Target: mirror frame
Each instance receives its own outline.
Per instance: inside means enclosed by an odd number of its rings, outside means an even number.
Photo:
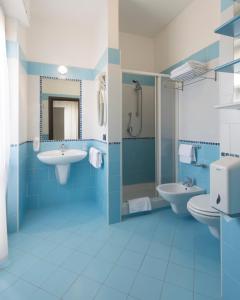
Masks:
[[[44,76],[40,76],[40,100],[39,98],[40,106],[40,141],[43,142],[48,142],[67,141],[75,141],[82,140],[82,115],[83,117],[82,108],[82,80],[65,78],[54,77]],[[43,85],[43,81],[44,79],[61,80],[73,81],[78,82],[80,87],[79,104],[79,139],[74,139],[56,140],[50,140],[43,137],[43,120],[42,101],[42,97],[43,93],[42,89]]]

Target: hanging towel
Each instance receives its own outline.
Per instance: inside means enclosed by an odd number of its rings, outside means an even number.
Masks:
[[[102,152],[99,150],[93,147],[91,147],[89,151],[89,161],[91,165],[95,168],[101,168],[103,161],[102,156]]]
[[[130,200],[128,200],[129,208],[129,212],[130,214],[133,213],[148,211],[151,211],[152,209],[151,202],[149,197],[144,197],[142,198],[138,198]]]
[[[194,162],[196,162],[196,158],[195,149],[193,145],[189,144],[180,144],[179,149],[179,156],[180,162],[188,164],[190,164]]]

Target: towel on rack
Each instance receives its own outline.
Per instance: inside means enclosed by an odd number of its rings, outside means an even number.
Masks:
[[[152,209],[151,202],[149,197],[142,197],[144,198],[139,198],[128,200],[129,208],[129,212],[130,214],[133,213],[148,211],[151,211]]]
[[[195,147],[193,145],[189,144],[180,144],[179,149],[179,158],[180,162],[188,164],[190,164],[194,162],[196,162],[196,160]]]
[[[91,147],[89,151],[89,161],[91,165],[95,168],[101,168],[103,162],[102,153],[101,151],[93,147]]]
[[[207,72],[208,69],[207,64],[196,61],[189,61],[179,67],[178,67],[172,71],[171,70],[170,78],[174,80],[180,80],[180,81],[184,80],[188,80],[197,76],[199,76]]]

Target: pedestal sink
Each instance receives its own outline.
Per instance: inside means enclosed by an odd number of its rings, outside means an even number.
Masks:
[[[56,150],[41,152],[37,155],[38,159],[42,162],[49,165],[55,165],[55,172],[57,179],[61,185],[62,185],[66,184],[70,171],[70,167],[71,163],[75,163],[80,161],[84,159],[87,155],[87,152],[82,150],[74,149],[67,149],[63,151],[61,150]]]

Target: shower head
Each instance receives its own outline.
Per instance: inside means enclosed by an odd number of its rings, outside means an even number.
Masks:
[[[138,90],[142,89],[140,82],[136,80],[132,80],[132,81],[136,86],[136,88],[134,89]]]

